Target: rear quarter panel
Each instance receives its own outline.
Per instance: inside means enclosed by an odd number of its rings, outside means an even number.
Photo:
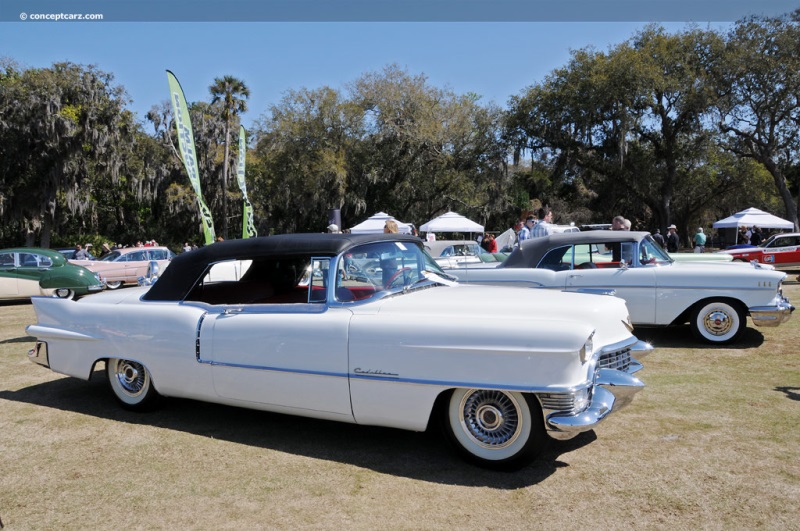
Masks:
[[[87,380],[97,360],[105,358],[123,358],[140,362],[150,370],[156,388],[160,393],[170,396],[202,397],[213,391],[208,368],[196,362],[195,345],[197,325],[203,311],[199,308],[171,303],[146,302],[105,303],[101,294],[77,302],[52,298],[36,297],[32,299],[38,322],[27,329],[29,335],[47,343],[50,366],[53,371]]]

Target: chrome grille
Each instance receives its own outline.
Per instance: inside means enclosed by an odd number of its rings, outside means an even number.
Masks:
[[[631,352],[629,347],[621,350],[602,353],[599,358],[597,366],[599,368],[620,370],[625,371],[630,367],[631,361]]]
[[[556,411],[571,412],[574,408],[574,395],[571,393],[540,393],[538,395],[541,401],[543,409]]]

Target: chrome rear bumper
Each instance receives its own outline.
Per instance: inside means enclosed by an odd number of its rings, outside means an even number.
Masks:
[[[27,355],[29,360],[44,367],[49,368],[49,358],[47,344],[44,342],[37,341],[35,345],[32,349],[28,351]]]

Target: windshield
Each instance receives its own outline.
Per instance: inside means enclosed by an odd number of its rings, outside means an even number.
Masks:
[[[339,261],[336,285],[336,298],[343,302],[368,299],[380,293],[391,292],[401,292],[413,287],[428,286],[434,284],[448,284],[452,280],[420,246],[406,241],[394,241],[373,243],[359,246],[344,254]]]
[[[669,263],[673,261],[666,251],[648,234],[640,243],[640,255],[639,259],[641,264],[646,265],[650,264]]]

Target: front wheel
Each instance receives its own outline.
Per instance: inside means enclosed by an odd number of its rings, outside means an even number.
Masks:
[[[123,282],[121,281],[110,281],[112,282],[107,282],[106,285],[108,289],[113,290],[117,289],[122,286]]]
[[[532,461],[543,449],[547,440],[540,406],[535,397],[514,392],[473,389],[457,389],[451,395],[444,419],[444,431],[448,439],[465,459],[481,467],[507,471],[516,470]]]
[[[111,358],[107,362],[107,373],[109,384],[116,398],[123,408],[134,411],[147,411],[155,407],[160,396],[154,387],[149,371],[141,364],[135,361]]]
[[[710,343],[721,344],[732,342],[740,336],[746,325],[746,315],[739,307],[733,303],[720,300],[716,300],[704,303],[700,303],[693,314],[691,322],[692,330],[696,337]]]

